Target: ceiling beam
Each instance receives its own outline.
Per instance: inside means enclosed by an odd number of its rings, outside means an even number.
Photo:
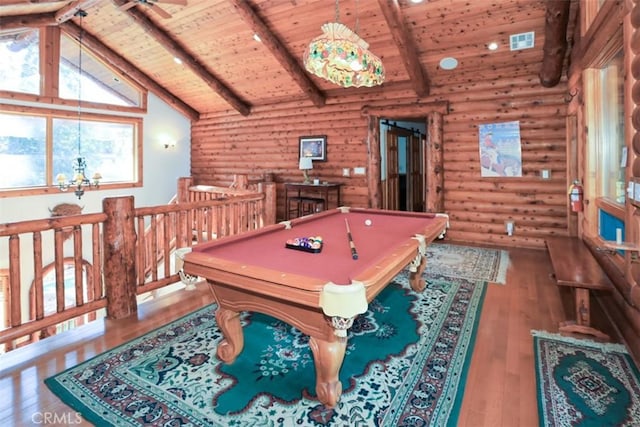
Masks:
[[[43,13],[41,14],[18,15],[12,16],[0,16],[0,28],[4,30],[29,27],[34,28],[48,26],[53,26],[58,24],[55,18],[55,13]]]
[[[430,80],[427,73],[423,68],[419,60],[419,53],[417,49],[413,38],[405,28],[406,27],[399,4],[398,0],[378,0],[381,11],[384,16],[396,46],[399,52],[406,70],[412,83],[413,88],[417,95],[422,97],[428,95],[430,90]]]
[[[386,117],[388,116],[410,118],[421,118],[435,112],[442,114],[449,114],[449,101],[432,101],[434,102],[420,103],[413,103],[396,105],[382,106],[378,106],[364,105],[361,109],[362,116],[367,116]]]
[[[545,25],[545,40],[543,50],[543,56],[541,69],[539,73],[540,82],[542,86],[548,88],[556,86],[561,79],[564,60],[567,49],[567,29],[569,18],[571,2],[567,1],[547,0],[546,4]]]
[[[187,48],[179,43],[154,24],[144,13],[135,8],[129,8],[125,13],[146,32],[173,56],[180,59],[184,65],[189,68],[221,97],[235,109],[245,116],[249,115],[251,111],[250,105],[245,102],[219,79],[210,72],[190,54],[188,52]],[[128,0],[112,0],[119,7],[125,5]]]
[[[112,66],[122,74],[125,78],[134,80],[139,84],[152,92],[161,99],[193,121],[199,120],[199,112],[194,109],[172,94],[154,80],[140,70],[135,66],[124,59],[84,29],[82,29],[82,44],[90,49],[99,58]],[[77,40],[79,40],[81,28],[71,21],[68,21],[60,25],[61,29],[70,36]]]
[[[278,38],[267,26],[260,16],[255,12],[247,0],[229,0],[234,7],[236,11],[249,26],[255,34],[259,36],[263,44],[272,54],[285,70],[312,101],[316,107],[321,107],[325,105],[326,100],[325,96],[317,87],[295,57],[289,52]]]
[[[69,20],[80,10],[86,10],[98,3],[98,2],[102,0],[83,0],[79,1],[73,1],[60,9],[55,13],[55,17],[56,21],[60,24]]]

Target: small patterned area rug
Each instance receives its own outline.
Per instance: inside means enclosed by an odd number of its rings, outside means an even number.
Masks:
[[[588,340],[581,340],[533,330],[536,362],[536,375],[540,426],[558,427],[567,426],[599,427],[604,426],[640,426],[640,373],[623,345],[600,343]]]
[[[168,325],[107,352],[46,380],[48,387],[66,403],[98,426],[170,425],[215,426],[428,426],[456,425],[486,286],[484,282],[449,278],[430,278],[425,291],[420,293],[411,292],[406,273],[400,273],[369,306],[369,311],[358,318],[349,332],[348,345],[340,376],[344,391],[338,404],[333,410],[325,407],[315,399],[315,371],[307,337],[288,325],[268,316],[255,313],[241,315],[246,347],[232,365],[221,364],[214,354],[221,335],[214,318],[215,305],[206,307]]]
[[[491,283],[506,284],[506,273],[509,262],[508,251],[502,250],[438,243],[427,246],[427,264],[426,273],[430,276],[456,277],[472,280],[480,280]]]

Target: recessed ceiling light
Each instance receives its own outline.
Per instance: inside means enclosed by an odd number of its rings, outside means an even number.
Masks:
[[[257,33],[254,33],[253,38],[255,41],[260,42],[261,42],[261,39]]]
[[[489,50],[494,51],[498,49],[498,43],[496,42],[492,42],[488,44],[487,47]]]
[[[446,57],[440,60],[440,67],[445,70],[451,70],[455,69],[458,65],[458,60],[452,57]]]
[[[415,4],[421,3],[424,1],[422,0],[411,0],[411,2]]]
[[[178,65],[182,64],[182,60],[180,59],[181,58],[175,57],[173,58],[175,63],[180,64]]]

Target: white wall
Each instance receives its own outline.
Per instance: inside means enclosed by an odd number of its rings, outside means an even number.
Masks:
[[[143,118],[143,187],[114,190],[88,190],[79,201],[72,192],[57,192],[53,194],[7,198],[0,198],[0,223],[4,223],[46,218],[50,216],[49,209],[60,203],[76,203],[84,207],[82,213],[101,212],[103,198],[122,195],[134,195],[136,207],[154,206],[166,203],[176,194],[178,177],[190,176],[190,144],[191,124],[189,120],[149,92],[148,101],[148,112]],[[175,140],[177,144],[174,148],[165,149],[160,140],[166,136]],[[0,252],[0,266],[2,263],[2,255]]]

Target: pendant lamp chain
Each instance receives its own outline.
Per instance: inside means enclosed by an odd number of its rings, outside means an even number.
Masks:
[[[82,87],[82,49],[83,27],[83,18],[87,16],[87,12],[81,9],[77,11],[76,15],[80,17],[80,22],[79,41],[78,76],[78,133],[77,146],[78,156],[81,157],[81,109]]]
[[[77,83],[78,87],[77,136],[77,155],[72,165],[74,172],[73,178],[68,181],[64,173],[59,173],[56,177],[57,185],[61,191],[66,191],[72,187],[76,196],[80,199],[84,194],[85,190],[93,186],[99,188],[99,182],[102,177],[100,173],[96,172],[90,181],[86,176],[86,161],[81,152],[82,126],[81,114],[82,106],[82,57],[83,19],[88,13],[80,8],[74,15],[80,18],[78,42],[79,42],[78,67],[78,78]]]
[[[355,28],[355,34],[358,34],[359,32],[359,0],[356,0],[356,9],[355,13],[356,17]]]

